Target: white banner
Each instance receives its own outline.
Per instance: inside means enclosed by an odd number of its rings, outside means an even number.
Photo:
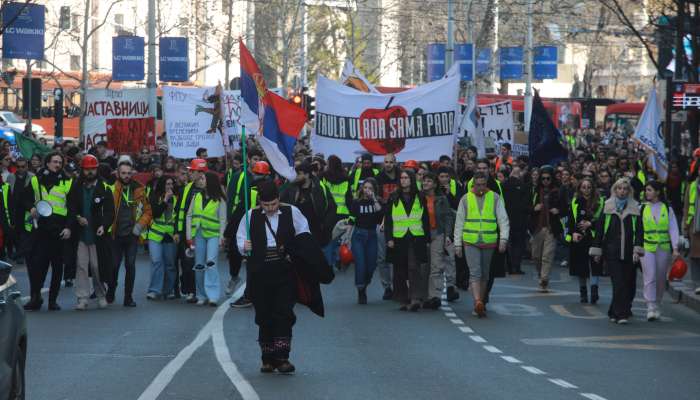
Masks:
[[[458,112],[459,76],[455,75],[399,93],[389,94],[365,93],[320,76],[317,84],[315,125],[311,140],[311,146],[314,153],[319,152],[327,156],[336,155],[344,162],[352,162],[363,153],[372,153],[376,162],[381,161],[386,153],[394,153],[399,161],[414,160],[434,160],[443,154],[452,155]]]
[[[216,88],[191,88],[169,87],[165,86],[163,90],[163,110],[169,150],[169,154],[174,157],[184,159],[196,157],[196,148],[206,148],[209,157],[220,157],[224,155],[224,141],[221,134],[217,128],[222,114],[216,94]]]
[[[109,147],[118,152],[129,152],[138,151],[144,146],[155,151],[155,128],[154,119],[150,114],[147,96],[147,89],[134,89],[113,90],[105,89],[88,89],[85,96],[84,132],[86,149],[90,148],[100,141],[107,141]]]
[[[650,153],[649,162],[656,173],[660,181],[665,182],[667,178],[668,170],[668,163],[662,130],[663,128],[661,117],[661,107],[657,99],[656,90],[652,85],[645,107],[634,132],[633,138],[640,142]]]
[[[242,131],[241,129],[242,125],[246,125],[246,136],[252,136],[257,135],[259,130],[259,120],[257,115],[252,112],[242,99],[240,90],[234,90],[232,91],[226,90],[223,95],[223,99],[221,103],[222,114],[223,131],[226,138],[224,144],[227,150],[238,150],[240,147]],[[269,89],[282,97],[282,88]]]
[[[486,147],[494,147],[497,153],[500,151],[500,144],[507,143],[514,144],[514,125],[513,120],[512,105],[510,100],[478,106],[481,125],[486,141]]]

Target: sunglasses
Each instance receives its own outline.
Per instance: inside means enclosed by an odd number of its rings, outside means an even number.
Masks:
[[[544,181],[550,181],[551,179],[552,178],[548,176],[545,176],[541,177],[541,180]]]

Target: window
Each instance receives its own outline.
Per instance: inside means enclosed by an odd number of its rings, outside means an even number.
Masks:
[[[114,21],[115,24],[120,26],[124,24],[124,15],[122,14],[115,14]]]
[[[186,18],[182,17],[184,18],[180,18],[180,24],[179,22],[180,28],[180,35],[183,36],[188,36],[189,20],[190,19]]]
[[[81,70],[81,57],[77,55],[71,55],[70,58],[70,68],[72,71],[76,71]]]
[[[71,20],[71,28],[72,32],[78,32],[80,31],[81,21],[81,16],[75,13],[71,15],[72,22]]]

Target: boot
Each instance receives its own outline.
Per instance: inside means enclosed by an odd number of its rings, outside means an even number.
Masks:
[[[367,300],[366,289],[364,288],[358,288],[358,304],[364,305],[367,304]]]
[[[453,302],[459,299],[460,296],[454,286],[449,286],[447,289],[446,297],[448,302]]]
[[[592,285],[591,288],[591,304],[596,304],[599,299],[598,289],[598,285]]]
[[[580,289],[580,302],[583,303],[588,303],[588,292],[586,286],[581,286]]]
[[[31,311],[37,311],[41,309],[43,303],[43,299],[39,296],[35,297],[32,297],[30,301],[23,306],[24,310]]]

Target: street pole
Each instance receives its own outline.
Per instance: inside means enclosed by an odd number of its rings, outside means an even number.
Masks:
[[[467,9],[467,21],[468,27],[469,41],[472,45],[472,79],[470,91],[468,93],[469,96],[477,94],[477,78],[476,73],[477,51],[477,46],[475,41],[474,34],[473,24],[471,18],[471,13],[473,2],[473,0],[470,0],[469,5]]]
[[[254,40],[253,36],[254,30],[254,5],[252,0],[248,0],[246,6],[246,46],[252,53],[254,50]]]
[[[27,104],[27,117],[25,125],[25,136],[31,136],[32,132],[32,95],[31,97],[32,89],[32,79],[31,60],[27,59],[26,61],[27,67],[27,72],[26,76],[28,84],[27,85],[28,90],[24,94],[23,92],[25,104]]]
[[[498,79],[497,71],[497,67],[498,63],[497,58],[499,35],[499,0],[494,0],[494,41],[492,49],[492,92],[497,94],[496,84]]]
[[[85,0],[85,6],[83,20],[83,39],[81,44],[82,50],[81,64],[82,70],[81,77],[80,108],[79,133],[79,141],[83,141],[85,142],[85,148],[88,149],[88,144],[86,140],[84,141],[85,124],[84,118],[86,105],[86,94],[88,87],[88,67],[87,63],[89,30],[90,14],[91,7],[90,4],[90,0]],[[94,146],[94,143],[89,144]]]
[[[224,86],[228,87],[230,83],[229,69],[230,69],[231,60],[233,47],[232,28],[233,18],[233,0],[228,0],[228,11],[227,31],[226,42],[225,69],[225,82]]]
[[[157,86],[156,75],[156,48],[155,17],[156,9],[155,4],[155,0],[148,0],[148,34],[149,38],[148,49],[148,72],[147,77],[148,99],[150,114],[155,118],[157,118],[157,94],[156,90]]]
[[[446,61],[445,68],[446,72],[452,67],[454,56],[454,0],[448,0],[448,13],[447,38]]]
[[[532,54],[533,46],[533,29],[532,25],[533,19],[533,0],[528,0],[527,9],[527,34],[526,57],[526,61],[524,75],[526,84],[525,88],[524,105],[524,130],[526,135],[529,135],[530,127],[530,122],[532,107],[532,66],[533,58]]]
[[[300,31],[301,35],[300,58],[300,83],[301,87],[298,89],[301,89],[307,86],[307,74],[308,70],[307,59],[307,34],[306,29],[307,19],[306,4],[304,0],[300,0],[301,24]]]

